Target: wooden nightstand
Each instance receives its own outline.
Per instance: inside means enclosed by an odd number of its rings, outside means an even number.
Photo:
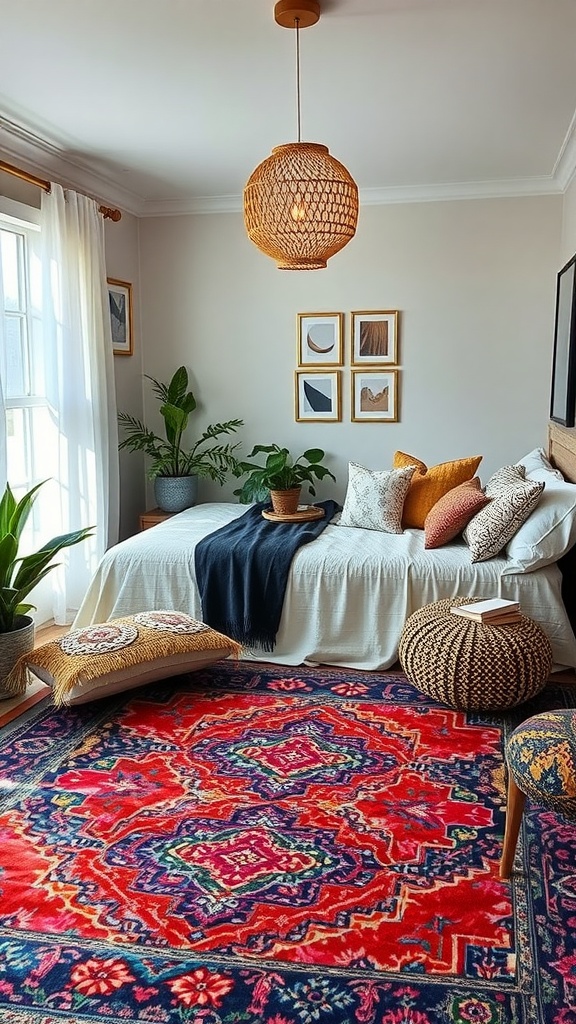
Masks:
[[[155,508],[140,515],[139,519],[140,525],[140,531],[148,529],[172,517],[175,513],[165,512],[158,508]]]

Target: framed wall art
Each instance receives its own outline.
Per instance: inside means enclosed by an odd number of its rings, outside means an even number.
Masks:
[[[381,370],[372,368],[360,370],[351,370],[351,419],[355,422],[398,422],[398,370]]]
[[[297,315],[297,322],[298,366],[343,366],[344,313],[302,313]]]
[[[393,365],[398,363],[398,310],[385,310],[383,311],[352,311],[351,316],[351,365],[359,365],[363,364],[380,365],[388,364]]]
[[[575,423],[576,378],[576,254],[562,269],[557,276],[556,301],[550,407],[550,419],[567,427],[573,427]]]
[[[115,279],[107,278],[108,290],[113,351],[115,355],[124,355],[129,356],[133,354],[133,328],[132,305],[132,284]]]
[[[341,418],[341,371],[323,371],[319,370],[309,371],[296,370],[295,375],[295,418],[297,422],[318,422],[325,421],[339,422]]]

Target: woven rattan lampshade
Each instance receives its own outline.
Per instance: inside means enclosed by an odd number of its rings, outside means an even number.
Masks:
[[[261,251],[276,261],[278,268],[289,270],[309,270],[326,268],[327,260],[343,248],[355,234],[358,217],[358,189],[354,180],[343,164],[332,156],[325,145],[299,141],[275,147],[269,157],[256,167],[244,188],[244,220],[248,236]],[[311,0],[280,0],[275,9],[275,20],[285,27],[307,27],[319,19],[319,4]],[[298,114],[298,134],[300,138],[300,118]]]

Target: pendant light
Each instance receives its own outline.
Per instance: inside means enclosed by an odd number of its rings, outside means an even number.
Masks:
[[[276,261],[278,268],[289,270],[309,270],[325,268],[328,259],[342,249],[355,234],[358,216],[358,188],[347,169],[331,155],[324,144],[301,142],[299,29],[313,26],[320,18],[320,4],[315,0],[278,0],[273,11],[277,24],[296,31],[297,124],[299,141],[275,147],[269,157],[255,168],[244,188],[244,220],[248,236],[262,252]]]

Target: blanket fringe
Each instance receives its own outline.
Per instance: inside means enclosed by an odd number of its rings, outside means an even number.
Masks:
[[[233,638],[243,647],[252,648],[257,648],[262,651],[268,653],[273,653],[275,646],[275,639],[271,639],[269,633],[263,631],[262,627],[259,629],[245,623],[241,628],[237,622],[226,622],[223,627],[218,627],[218,630]]]

